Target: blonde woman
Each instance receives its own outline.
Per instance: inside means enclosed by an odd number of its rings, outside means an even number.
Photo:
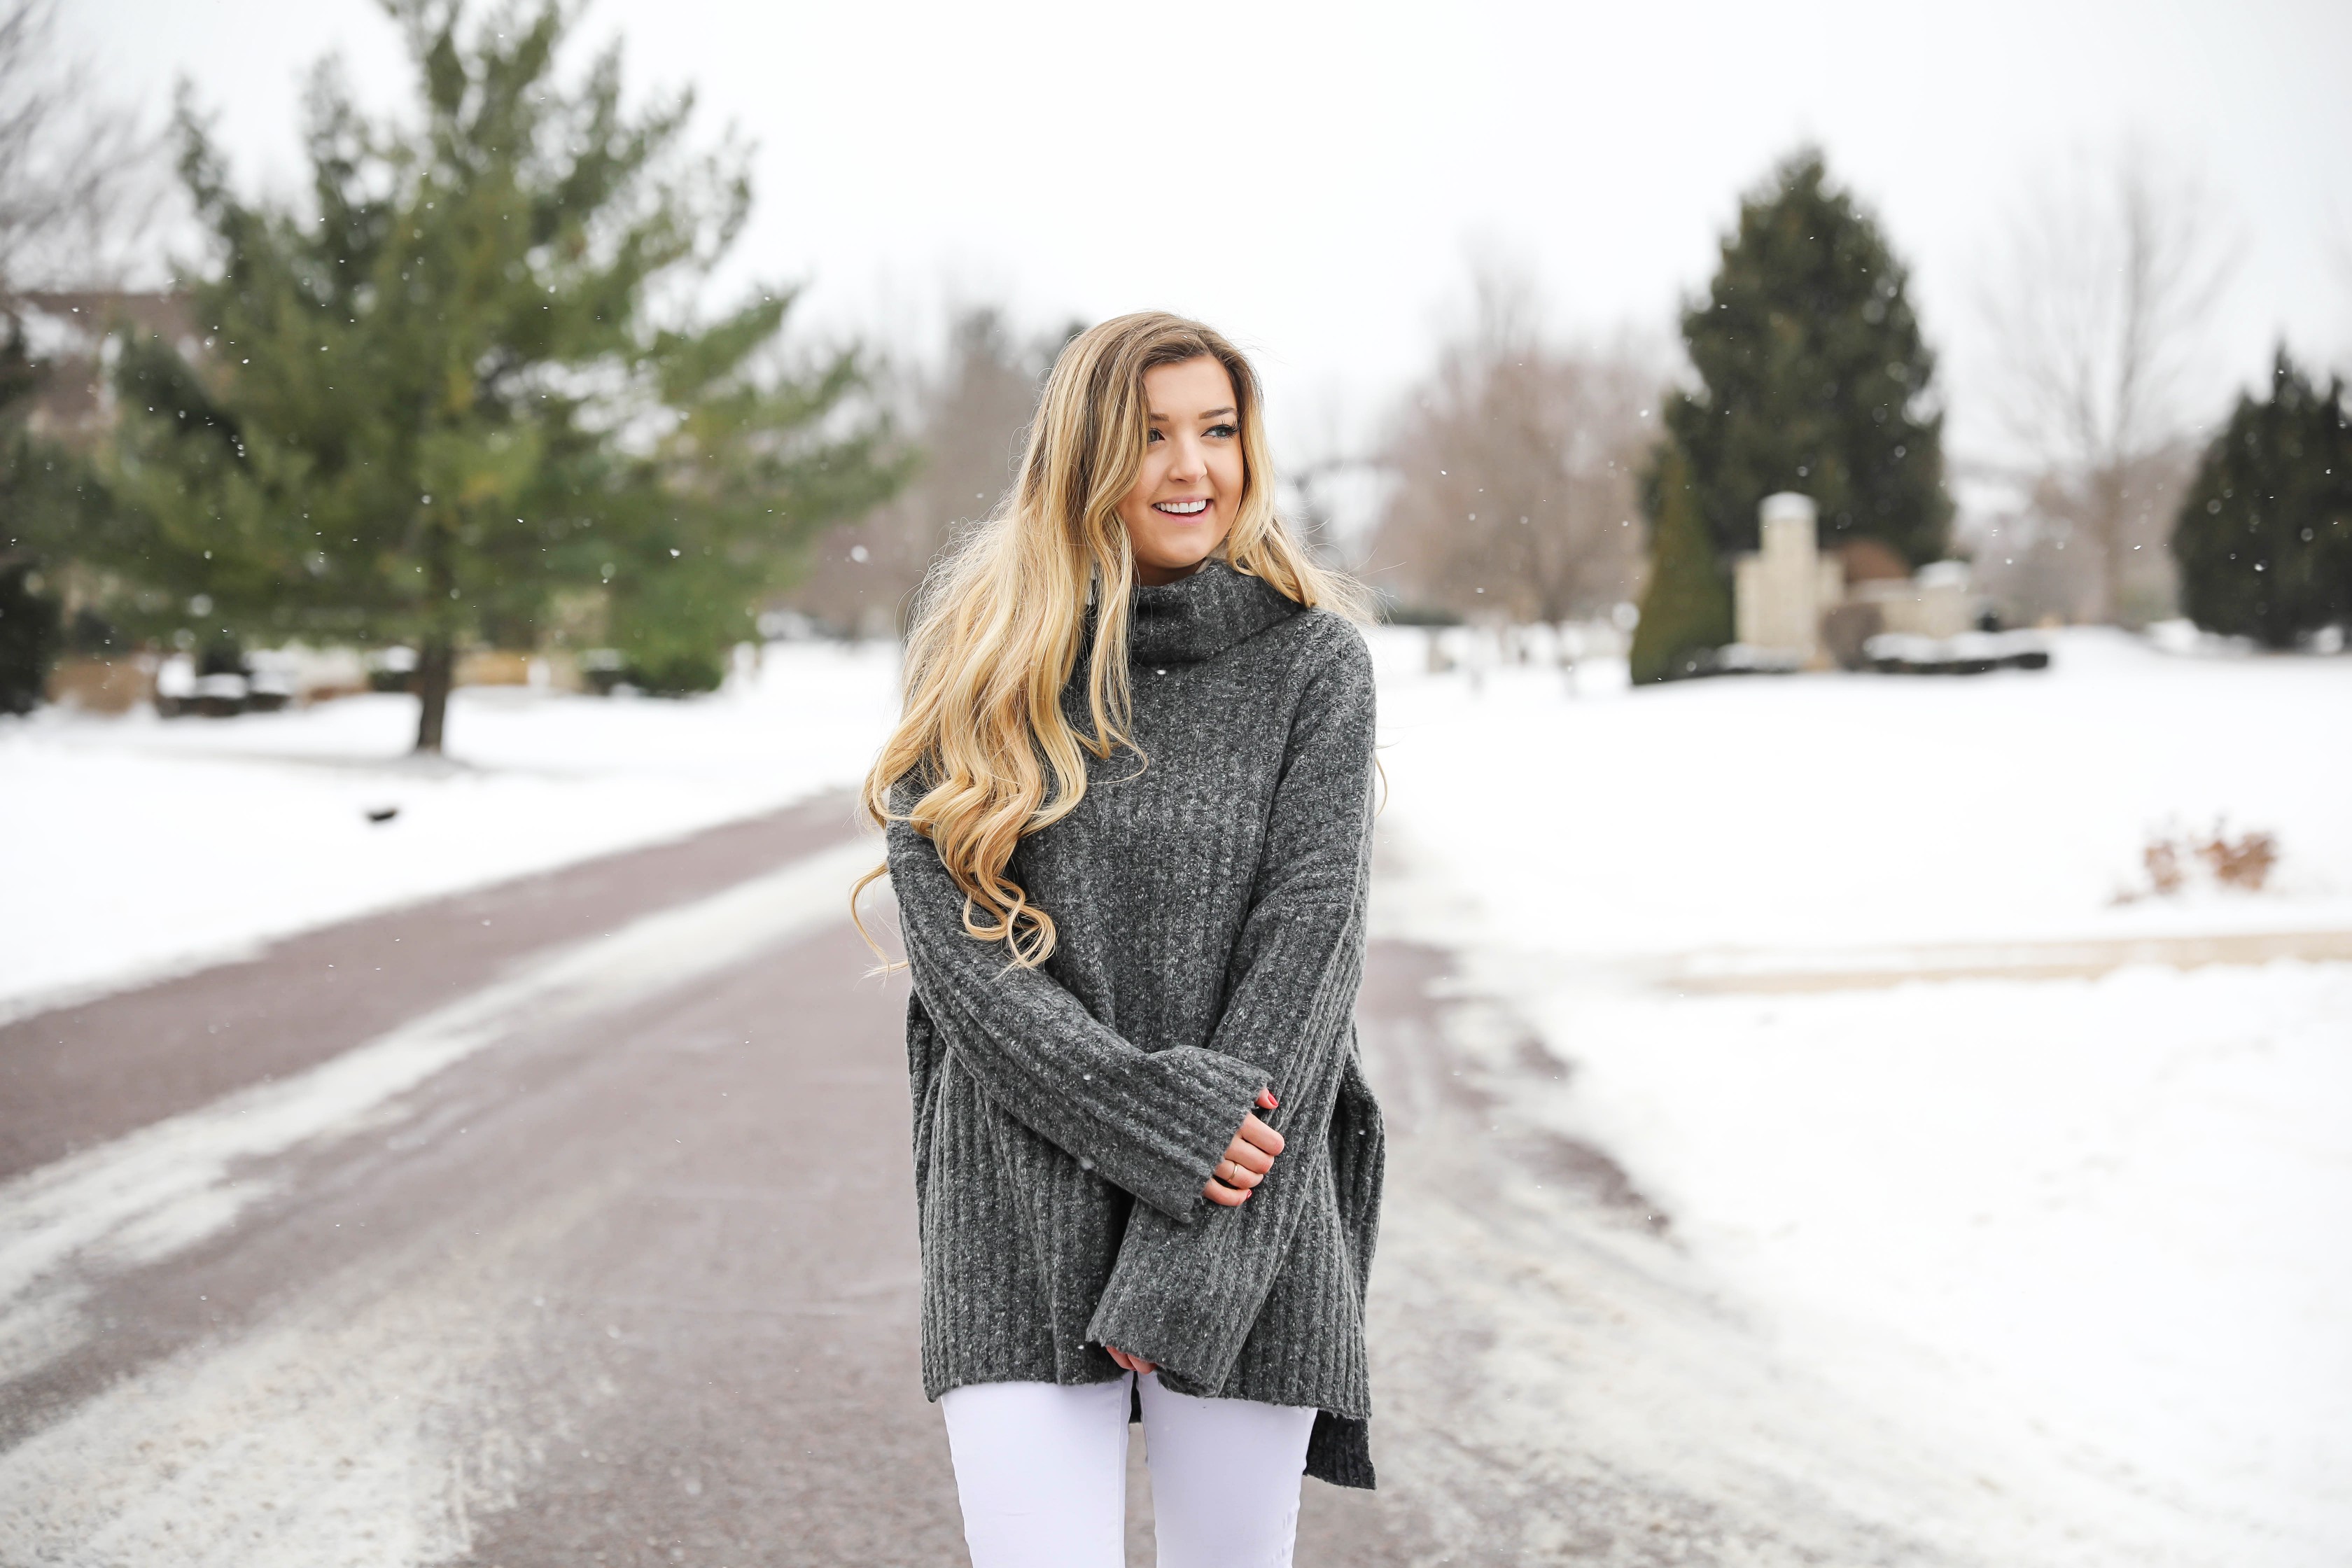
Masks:
[[[1162,1568],[1249,1568],[1290,1563],[1302,1472],[1342,1486],[1371,1487],[1362,1309],[1383,1168],[1380,1113],[1360,1071],[1351,1017],[1363,947],[1373,782],[1373,688],[1352,584],[1317,566],[1276,515],[1257,377],[1238,351],[1201,324],[1151,312],[1105,321],[1071,342],[1050,374],[1012,496],[934,579],[909,643],[904,716],[867,780],[866,808],[882,824],[914,988],[907,1021],[923,1272],[923,1363],[928,1394],[942,1405],[974,1568],[1114,1568],[1123,1563],[1124,1472],[1130,1418],[1144,1426]]]

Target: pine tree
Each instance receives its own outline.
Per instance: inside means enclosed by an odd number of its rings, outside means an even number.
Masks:
[[[2175,528],[2171,547],[2180,571],[2182,607],[2201,627],[2227,635],[2251,637],[2272,647],[2292,647],[2300,637],[2332,624],[2352,625],[2352,410],[2340,377],[2321,391],[2280,346],[2267,400],[2242,395],[2226,427],[2206,449]]]
[[[553,65],[575,9],[553,1],[467,28],[463,0],[386,0],[411,52],[421,100],[411,120],[369,120],[329,66],[316,75],[309,106],[310,204],[299,209],[238,195],[205,129],[183,104],[181,174],[219,263],[191,292],[205,350],[193,363],[161,341],[131,344],[120,362],[122,421],[111,482],[127,518],[104,542],[118,571],[207,608],[191,635],[412,642],[419,650],[419,751],[439,751],[456,654],[477,638],[529,643],[559,614],[601,605],[606,640],[657,687],[715,685],[725,648],[750,635],[756,603],[787,576],[805,534],[885,495],[895,481],[877,423],[844,415],[865,378],[859,356],[845,350],[796,376],[769,369],[793,294],[765,289],[712,323],[656,322],[653,304],[708,272],[741,227],[751,199],[739,152],[692,157],[681,147],[690,97],[625,112],[616,46],[573,85]]]
[[[91,487],[80,456],[33,432],[27,420],[47,367],[30,353],[22,322],[11,314],[0,341],[0,713],[24,714],[44,700],[49,673],[62,645],[62,606],[44,568],[60,566],[84,517]]]
[[[1720,268],[1706,295],[1686,307],[1681,331],[1700,385],[1668,401],[1665,424],[1687,454],[1703,513],[1718,552],[1727,554],[1758,549],[1759,502],[1768,494],[1794,489],[1816,500],[1824,549],[1860,536],[1885,541],[1916,566],[1943,553],[1952,507],[1944,485],[1940,415],[1929,394],[1935,366],[1907,299],[1907,275],[1870,216],[1830,180],[1821,153],[1808,148],[1794,155],[1743,202],[1736,231],[1722,242]]]
[[[1703,516],[1686,458],[1671,439],[1663,446],[1650,489],[1654,498],[1651,566],[1630,655],[1632,679],[1638,683],[1666,680],[1696,672],[1702,655],[1730,642],[1732,637],[1731,610],[1719,560]]]
[[[47,677],[61,642],[59,608],[54,597],[41,592],[39,577],[29,561],[0,558],[0,714],[22,715],[43,701]]]

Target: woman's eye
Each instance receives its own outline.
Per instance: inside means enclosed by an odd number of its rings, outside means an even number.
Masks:
[[[1162,441],[1164,437],[1163,433],[1154,428],[1147,433],[1147,444]]]
[[[1231,424],[1221,424],[1210,427],[1206,434],[1213,437],[1231,438],[1238,435],[1237,427]]]

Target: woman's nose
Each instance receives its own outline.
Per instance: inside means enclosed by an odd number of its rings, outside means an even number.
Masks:
[[[1170,468],[1170,478],[1181,482],[1198,479],[1205,475],[1206,469],[1204,453],[1197,441],[1181,437],[1176,443]]]

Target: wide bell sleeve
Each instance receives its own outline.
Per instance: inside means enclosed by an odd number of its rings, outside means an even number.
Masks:
[[[1042,970],[1012,966],[1003,943],[976,941],[962,929],[965,900],[929,839],[901,821],[888,827],[887,858],[916,994],[940,1026],[950,1051],[999,1108],[1139,1199],[1174,1228],[1192,1225],[1209,1205],[1202,1190],[1268,1079],[1261,1065],[1215,1049],[1184,1046],[1147,1052],[1100,1022],[1067,990]]]
[[[1130,1216],[1112,1274],[1089,1326],[1088,1339],[1158,1363],[1170,1382],[1186,1392],[1213,1394],[1225,1382],[1320,1183],[1329,1182],[1324,1145],[1345,1068],[1364,946],[1374,786],[1374,690],[1368,652],[1350,630],[1303,688],[1269,817],[1250,908],[1229,966],[1227,998],[1210,1044],[1220,1058],[1248,1062],[1269,1080],[1282,1105],[1265,1117],[1286,1140],[1271,1173],[1242,1206],[1214,1209],[1186,1228],[1140,1208]]]

